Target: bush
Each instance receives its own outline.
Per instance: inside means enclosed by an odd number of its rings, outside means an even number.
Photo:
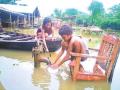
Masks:
[[[109,20],[102,22],[101,27],[103,29],[111,28],[110,29],[120,30],[120,20],[113,19],[115,20]]]

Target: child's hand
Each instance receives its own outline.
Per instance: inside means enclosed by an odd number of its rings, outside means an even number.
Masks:
[[[59,67],[58,64],[52,64],[50,67],[54,69],[58,68]]]

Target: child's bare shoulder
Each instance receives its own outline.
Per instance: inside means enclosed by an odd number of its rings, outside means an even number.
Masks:
[[[82,41],[81,40],[81,38],[77,36],[73,36],[71,41],[74,42]]]

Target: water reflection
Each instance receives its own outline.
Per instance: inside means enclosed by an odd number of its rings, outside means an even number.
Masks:
[[[35,86],[39,86],[44,89],[45,88],[49,88],[46,86],[49,86],[50,82],[50,75],[45,68],[37,68],[39,69],[34,69],[32,76],[32,82]]]
[[[20,61],[32,61],[33,60],[32,56],[32,52],[30,51],[25,51],[15,50],[1,49],[0,50],[0,56],[4,56],[9,58],[18,59]]]
[[[0,90],[5,90],[5,89],[1,83],[0,81]]]
[[[17,60],[19,59],[15,59],[4,57],[5,56],[0,56],[0,70],[1,72],[0,77],[0,81],[3,86],[4,86],[5,90],[39,90],[39,89],[38,87],[34,87],[31,81],[31,76],[34,66],[33,68],[33,63],[28,61],[29,62],[22,62]],[[2,90],[1,88],[0,90]]]
[[[58,90],[110,90],[110,87],[108,83],[104,81],[80,81],[74,82],[70,80],[62,81],[64,80],[60,81],[60,89]]]
[[[110,87],[108,83],[104,81],[99,81],[95,82],[95,81],[90,82],[86,81],[81,81],[73,82],[70,77],[69,77],[65,79],[64,78],[65,73],[69,75],[70,76],[68,72],[67,73],[66,68],[61,67],[58,71],[58,73],[53,73],[49,72],[48,67],[46,64],[42,63],[40,68],[34,68],[34,64],[32,60],[31,59],[31,52],[26,53],[28,52],[16,51],[7,51],[7,52],[3,50],[3,53],[0,52],[0,90],[35,90],[110,90]],[[52,55],[51,59],[55,57],[56,56]],[[13,52],[15,55],[15,56],[12,54]]]
[[[50,73],[48,71],[48,67],[44,66],[46,64],[42,64],[40,68],[34,68],[34,70],[32,76],[32,83],[36,86],[40,87],[44,90],[60,90],[58,89],[59,87],[59,83],[58,78],[56,74]]]

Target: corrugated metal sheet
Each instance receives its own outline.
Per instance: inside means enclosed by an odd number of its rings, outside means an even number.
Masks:
[[[11,12],[22,13],[33,13],[37,6],[33,6],[35,5],[31,6],[30,5],[24,6],[17,5],[5,4],[0,4],[0,9],[3,8],[1,9],[7,10]]]

